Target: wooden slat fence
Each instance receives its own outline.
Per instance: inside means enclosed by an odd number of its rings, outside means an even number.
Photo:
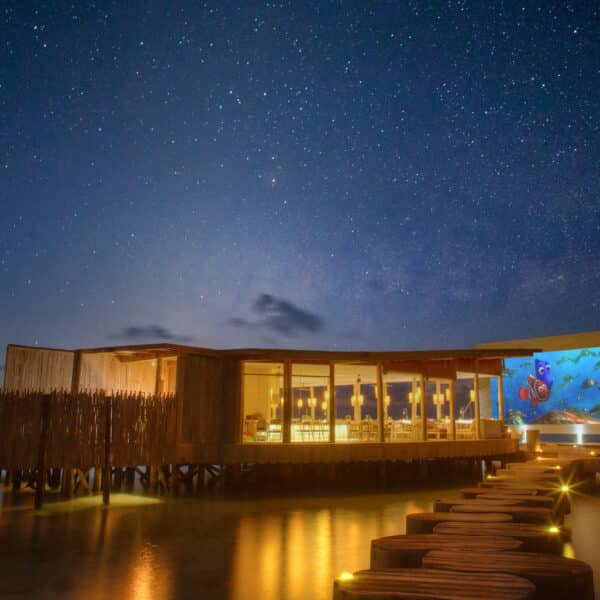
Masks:
[[[174,446],[176,435],[176,402],[173,394],[149,395],[130,393],[118,393],[109,397],[112,404],[112,417],[111,462],[115,466],[159,465],[167,462],[168,450]],[[81,392],[73,394],[62,391],[55,391],[49,394],[49,421],[46,446],[46,464],[48,468],[88,468],[102,465],[104,460],[107,396],[101,392]],[[0,469],[34,469],[37,464],[42,408],[43,393],[39,391],[23,392],[0,392]]]

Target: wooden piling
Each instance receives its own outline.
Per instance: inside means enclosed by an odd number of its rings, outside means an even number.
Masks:
[[[112,418],[112,397],[107,397],[105,401],[105,434],[104,459],[102,483],[103,495],[103,505],[108,506],[110,502],[111,474],[111,440]]]
[[[38,448],[35,495],[34,502],[34,506],[36,510],[41,509],[43,505],[45,488],[46,464],[46,449],[50,404],[50,394],[44,394],[42,398],[42,405],[40,433]]]

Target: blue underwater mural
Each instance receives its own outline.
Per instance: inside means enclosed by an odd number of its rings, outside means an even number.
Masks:
[[[531,358],[506,359],[503,375],[505,418],[507,424],[571,424],[600,423],[600,348],[585,348],[576,350],[545,352],[536,354]]]

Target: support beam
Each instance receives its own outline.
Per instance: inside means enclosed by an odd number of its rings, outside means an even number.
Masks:
[[[450,380],[448,390],[448,395],[450,418],[450,434],[449,438],[452,440],[456,440],[456,418],[455,411],[456,413],[455,402],[455,380]]]
[[[425,377],[422,373],[419,378],[420,386],[420,394],[421,426],[421,441],[427,441],[427,422],[426,399],[426,381]]]
[[[74,354],[73,367],[71,385],[71,393],[76,394],[79,390],[81,374],[82,360],[82,352],[78,350]]]
[[[377,409],[378,431],[378,438],[379,442],[384,442],[384,396],[385,392],[383,383],[382,368],[380,362],[377,365]]]
[[[162,391],[162,376],[163,358],[156,358],[156,370],[155,379],[154,394],[159,395]]]
[[[291,363],[287,360],[284,364],[284,401],[282,413],[282,439],[285,444],[291,442],[292,403],[291,369]]]
[[[475,439],[481,439],[480,407],[479,388],[479,377],[477,361],[475,361],[474,386],[474,420],[475,422],[474,427]]]
[[[335,443],[335,435],[336,413],[335,406],[336,408],[335,395],[335,379],[334,364],[330,362],[329,369],[329,388],[328,411],[329,437],[331,443]]]
[[[504,421],[504,400],[503,379],[501,375],[497,377],[498,389],[497,393],[498,413],[498,419],[503,425]]]

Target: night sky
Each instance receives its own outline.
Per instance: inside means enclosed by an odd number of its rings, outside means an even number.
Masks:
[[[485,341],[600,329],[600,9],[597,1],[473,2],[313,2],[303,0],[289,3],[227,2],[4,2],[1,15],[0,106],[0,348],[10,342],[67,348],[170,341],[213,347],[279,346],[305,348],[389,349],[465,347]]]

